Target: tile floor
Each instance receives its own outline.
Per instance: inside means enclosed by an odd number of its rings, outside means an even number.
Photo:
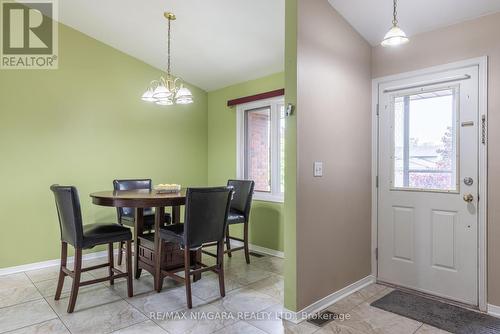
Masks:
[[[333,333],[337,334],[406,333],[446,333],[415,321],[371,307],[369,303],[389,292],[389,288],[374,284],[359,291],[330,307],[330,311],[351,315],[348,320],[331,322],[320,328],[306,322],[297,325],[277,318],[282,309],[283,291],[283,259],[267,256],[260,258],[252,257],[250,265],[245,264],[243,252],[237,252],[230,258],[225,257],[226,279],[226,297],[221,300],[218,290],[217,276],[212,273],[203,274],[203,279],[193,284],[193,309],[187,312],[184,287],[166,278],[163,291],[159,293],[154,292],[152,277],[146,273],[138,280],[134,280],[134,298],[126,298],[126,281],[122,279],[116,281],[114,286],[104,283],[81,288],[74,314],[67,314],[66,309],[69,297],[70,279],[65,282],[65,287],[60,301],[53,300],[58,272],[58,266],[0,277],[0,333],[127,333],[168,333],[172,334],[193,333],[207,334],[252,333],[260,334],[289,333]],[[258,312],[266,319],[223,317],[225,311],[237,316],[239,312]],[[106,268],[86,273],[84,279],[106,276]],[[84,267],[106,261],[105,259],[84,262]],[[211,263],[213,259],[204,255],[204,261]],[[175,318],[169,318],[167,312],[174,312]],[[193,319],[196,314],[199,318]]]

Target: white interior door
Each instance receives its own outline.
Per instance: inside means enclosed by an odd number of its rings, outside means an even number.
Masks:
[[[379,88],[379,141],[378,280],[383,281],[473,305],[478,305],[478,134],[479,115],[478,108],[478,66],[469,67],[382,84]]]

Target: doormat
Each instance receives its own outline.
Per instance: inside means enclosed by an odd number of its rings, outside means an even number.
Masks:
[[[370,305],[382,309],[438,328],[452,333],[463,334],[487,334],[500,333],[500,319],[481,313],[427,298],[396,290],[375,301]]]

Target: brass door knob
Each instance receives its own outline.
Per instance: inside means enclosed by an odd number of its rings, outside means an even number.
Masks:
[[[463,200],[468,203],[471,203],[472,202],[474,198],[472,194],[466,194],[463,196]]]

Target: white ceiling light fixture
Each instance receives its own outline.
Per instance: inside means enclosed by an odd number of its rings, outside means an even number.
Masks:
[[[167,70],[166,77],[162,76],[157,80],[153,80],[150,84],[149,88],[144,93],[141,98],[143,101],[156,103],[157,105],[168,106],[176,104],[188,104],[193,103],[193,97],[191,91],[183,85],[182,79],[171,74],[171,21],[175,20],[176,18],[174,14],[170,12],[165,12],[164,15],[168,22],[168,49]]]
[[[410,41],[404,32],[398,25],[397,14],[397,0],[394,0],[393,5],[394,3],[393,10],[393,19],[392,23],[393,25],[391,29],[387,33],[381,43],[381,45],[385,47],[392,46],[396,46],[404,44]]]

